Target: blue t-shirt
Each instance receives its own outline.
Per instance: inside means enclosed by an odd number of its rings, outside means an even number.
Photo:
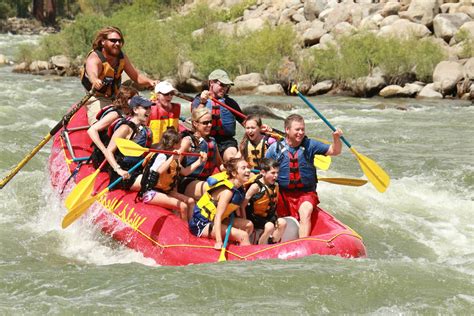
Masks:
[[[317,179],[316,168],[314,165],[314,157],[317,155],[325,155],[329,149],[330,145],[311,139],[305,137],[299,147],[290,147],[285,140],[274,143],[269,147],[266,153],[266,158],[272,158],[280,163],[280,167],[278,179],[278,182],[280,189],[287,190],[290,183],[290,158],[288,152],[294,156],[298,151],[298,167],[303,187],[297,190],[299,190],[307,192],[316,190]]]

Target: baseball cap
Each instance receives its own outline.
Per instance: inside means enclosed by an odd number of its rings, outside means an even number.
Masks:
[[[231,81],[228,75],[225,71],[220,69],[216,69],[210,73],[208,79],[211,80],[217,80],[222,83],[224,84],[233,85],[234,83],[235,82]]]
[[[161,81],[156,85],[154,90],[155,92],[156,93],[167,94],[173,91],[175,92],[177,91],[172,85],[172,84],[167,81]]]
[[[141,106],[145,108],[151,107],[153,103],[149,100],[141,96],[136,95],[132,97],[129,102],[129,107],[132,108],[139,106]]]

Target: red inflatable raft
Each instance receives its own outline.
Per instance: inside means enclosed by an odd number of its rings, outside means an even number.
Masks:
[[[85,217],[93,215],[94,221],[104,233],[110,235],[116,240],[141,253],[146,257],[153,258],[159,265],[181,265],[217,262],[220,252],[213,248],[214,241],[206,238],[197,238],[189,232],[187,224],[171,212],[163,208],[135,202],[136,193],[119,190],[112,190],[92,206]],[[241,246],[229,244],[226,255],[228,260],[286,259],[298,258],[314,255],[335,255],[349,258],[366,256],[366,251],[361,237],[354,231],[318,207],[318,212],[313,212],[311,237],[289,240],[291,237],[280,243],[269,245],[261,245]],[[83,164],[78,168],[82,158],[89,156],[91,151],[91,141],[86,132],[87,121],[85,108],[81,108],[72,119],[67,127],[55,136],[49,161],[49,168],[53,187],[60,193],[65,186],[66,190],[61,196],[64,200],[75,184],[95,171],[91,165]],[[107,173],[102,172],[96,178],[95,187],[96,193],[110,184]],[[66,183],[74,169],[78,170],[76,177]]]

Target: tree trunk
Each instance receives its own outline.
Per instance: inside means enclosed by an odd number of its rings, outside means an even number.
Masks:
[[[33,0],[33,9],[32,11],[33,17],[42,23],[43,23],[44,19],[44,1],[42,0]]]
[[[56,0],[46,0],[46,9],[45,24],[49,26],[53,26],[56,25]]]

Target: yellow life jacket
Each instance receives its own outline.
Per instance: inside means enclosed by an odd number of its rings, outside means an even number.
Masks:
[[[217,211],[217,201],[214,200],[211,193],[218,188],[224,186],[233,191],[233,195],[231,200],[223,214],[222,219],[229,217],[231,213],[232,213],[239,208],[245,197],[243,190],[237,189],[235,188],[233,183],[229,180],[228,180],[226,172],[223,172],[216,174],[209,177],[206,182],[208,187],[203,195],[196,204],[199,209],[202,216],[212,221],[213,221]]]
[[[104,85],[100,90],[96,91],[95,96],[104,97],[108,98],[115,97],[121,85],[121,76],[124,69],[125,63],[125,57],[121,51],[119,57],[119,61],[116,67],[112,67],[108,62],[101,50],[92,50],[87,54],[86,60],[92,52],[95,52],[98,56],[102,63],[102,72],[97,77],[103,81]],[[86,72],[86,66],[85,63],[81,71],[81,82],[86,90],[90,91],[92,87],[92,83],[90,81]]]
[[[175,186],[177,182],[178,177],[180,170],[180,166],[177,160],[173,160],[170,164],[169,168],[166,171],[159,175],[158,182],[155,187],[155,188],[164,192],[168,192],[172,190]],[[170,155],[166,155],[168,160]]]
[[[174,127],[176,131],[179,131],[179,119],[181,107],[179,103],[171,103],[173,109],[169,112],[165,110],[160,106],[156,104],[152,106],[150,115],[150,119],[149,126],[153,133],[153,143],[157,143],[161,138],[162,134],[170,127]]]
[[[278,200],[279,188],[277,182],[275,185],[269,186],[265,184],[261,181],[262,175],[257,175],[246,183],[246,187],[251,185],[255,183],[259,186],[259,190],[249,201],[248,207],[252,213],[260,217],[264,217],[265,218],[270,215],[275,213]]]
[[[244,156],[249,165],[250,169],[258,169],[261,161],[265,156],[265,153],[269,146],[268,145],[268,139],[269,137],[265,135],[255,147],[250,140],[247,140],[247,142],[246,146],[244,150]]]

